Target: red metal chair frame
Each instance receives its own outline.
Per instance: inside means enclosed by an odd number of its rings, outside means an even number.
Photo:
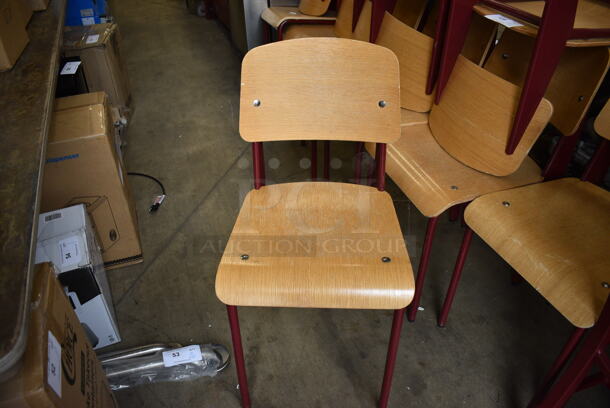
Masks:
[[[610,28],[598,29],[578,29],[573,27],[578,0],[546,0],[543,14],[541,18],[514,8],[504,2],[496,0],[453,0],[449,5],[449,0],[440,0],[441,3],[432,60],[427,87],[427,92],[431,94],[436,83],[435,103],[439,102],[457,58],[464,44],[473,12],[472,8],[477,2],[539,26],[538,34],[510,135],[507,143],[506,154],[513,154],[522,136],[546,90],[568,40],[576,38],[599,38],[610,37]]]
[[[237,306],[227,305],[227,310],[231,333],[236,370],[243,408],[251,408],[251,401],[248,386],[247,377],[237,309]],[[386,408],[389,400],[398,347],[406,309],[399,309],[394,311],[391,331],[385,367],[378,408]],[[259,189],[265,185],[265,171],[263,145],[261,141],[252,143],[254,188]],[[376,170],[377,188],[380,192],[385,190],[386,143],[376,143]]]

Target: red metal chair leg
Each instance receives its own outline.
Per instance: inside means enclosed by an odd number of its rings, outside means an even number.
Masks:
[[[231,332],[234,355],[234,359],[237,373],[239,388],[241,396],[242,406],[244,408],[250,408],[251,405],[248,387],[244,358],[242,344],[237,309],[238,307],[226,305],[227,309]]]
[[[324,179],[329,180],[330,178],[330,141],[324,141],[324,160],[323,175]]]
[[[419,264],[413,300],[407,310],[407,319],[412,322],[415,321],[416,316],[420,302],[426,273],[428,268],[430,254],[435,233],[438,217],[433,217],[428,219],[427,228],[423,246],[421,259]]]
[[[442,47],[438,67],[438,74],[435,103],[438,104],[443,91],[465,42],[469,28],[473,10],[471,9],[478,0],[455,0],[448,6],[447,16],[445,23]],[[440,16],[437,24],[441,24]],[[441,31],[444,28],[440,27]]]
[[[364,149],[364,143],[359,141],[356,145],[355,166],[355,173],[354,180],[355,184],[360,184],[361,182],[362,164],[362,157]]]
[[[452,206],[449,210],[449,221],[453,222],[457,220],[460,216],[460,204]]]
[[[386,362],[383,381],[379,401],[379,408],[386,408],[388,404],[390,394],[398,347],[399,345],[401,331],[404,319],[405,309],[394,310],[392,326]]]
[[[432,94],[437,81],[438,73],[442,51],[445,40],[445,29],[447,18],[447,14],[449,7],[449,0],[439,0],[440,2],[438,12],[437,24],[435,28],[435,35],[426,86],[426,94],[428,95]],[[434,15],[429,15],[428,18],[434,18]]]
[[[545,6],[525,80],[523,85],[519,103],[507,145],[506,150],[507,155],[513,153],[544,95],[550,81],[559,62],[567,41],[572,33],[578,0],[551,0],[545,2]]]
[[[610,142],[606,139],[602,139],[587,167],[582,176],[582,180],[592,182],[590,183],[598,184],[602,181],[610,164]]]
[[[566,173],[573,154],[580,139],[582,131],[582,127],[585,121],[583,120],[577,131],[571,135],[567,136],[561,136],[547,164],[542,173],[544,181],[548,181],[563,177]]]
[[[451,306],[454,299],[461,276],[473,235],[473,232],[467,225],[466,228],[456,262],[448,290],[437,322],[439,327],[444,327],[446,324]]]
[[[533,408],[545,395],[551,386],[556,380],[560,373],[562,371],[584,333],[585,330],[577,327],[572,333],[553,364],[551,368],[545,377],[528,407]]]
[[[318,165],[317,156],[317,141],[313,140],[311,142],[311,179],[315,181],[316,179],[317,181],[317,169]]]
[[[567,402],[573,393],[580,389],[583,389],[601,382],[610,383],[610,362],[607,357],[605,349],[610,343],[610,296],[608,296],[603,310],[594,327],[588,330],[587,336],[584,340],[582,345],[559,379],[551,386],[549,390],[540,400],[540,402],[529,405],[539,408],[556,408],[563,407]],[[601,373],[585,378],[588,372],[595,362],[601,367]],[[571,343],[572,339],[571,337],[567,344]]]

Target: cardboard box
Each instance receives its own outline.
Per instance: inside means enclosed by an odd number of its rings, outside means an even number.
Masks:
[[[68,0],[65,21],[65,25],[70,26],[77,26],[81,25],[85,26],[95,24],[105,23],[107,14],[107,5],[106,0]]]
[[[48,6],[49,0],[24,0],[28,2],[33,11],[39,11],[46,10]]]
[[[22,23],[24,27],[26,27],[30,20],[33,14],[33,11],[31,6],[28,1],[24,0],[13,0],[16,4],[19,13],[23,23]]]
[[[18,0],[0,0],[0,71],[8,70],[12,68],[25,48],[29,41],[29,38],[25,28],[26,24],[24,21],[25,17],[23,13],[23,7],[18,2]]]
[[[36,267],[32,293],[27,345],[22,360],[10,379],[0,384],[0,408],[36,408],[40,407],[71,408],[114,408],[118,407],[96,355],[89,343],[83,330],[50,265],[43,264]]]
[[[97,242],[96,233],[83,204],[45,213],[39,215],[36,257],[35,263],[53,262],[60,282],[64,288],[80,321],[84,328],[94,349],[102,348],[121,341],[113,305],[111,292],[104,267],[100,248]]]
[[[141,262],[142,255],[135,208],[130,197],[126,172],[115,146],[114,128],[111,122],[107,100],[103,93],[91,93],[57,99],[47,147],[47,156],[42,187],[41,212],[47,212],[78,204],[85,204],[97,232],[106,269]]]
[[[95,24],[97,25],[66,27],[64,29],[63,52],[66,57],[79,57],[83,64],[87,84],[91,92],[103,91],[107,94],[111,104],[120,107],[127,107],[130,102],[130,87],[126,68],[120,50],[120,33],[116,24]]]

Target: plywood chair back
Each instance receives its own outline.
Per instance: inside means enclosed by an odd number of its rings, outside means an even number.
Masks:
[[[506,155],[505,150],[519,99],[520,88],[472,63],[463,56],[459,56],[446,88],[440,104],[433,106],[429,120],[430,129],[437,142],[453,157],[468,166],[482,172],[497,176],[505,176],[513,173],[518,169],[549,120],[552,113],[552,105],[547,99],[542,100],[518,147],[512,155]]]
[[[334,27],[334,32],[337,38],[352,38],[353,16],[354,0],[341,0],[337,14],[337,16]]]
[[[300,0],[299,7],[300,12],[306,15],[315,16],[319,16],[323,15],[327,12],[331,2],[331,0]]]
[[[353,31],[352,38],[356,40],[364,41],[368,42],[370,39],[371,24],[372,12],[372,0],[366,0],[363,5],[355,27]]]
[[[256,47],[245,56],[242,65],[240,108],[240,135],[245,141],[254,142],[289,140],[323,140],[366,141],[382,143],[390,143],[400,138],[399,73],[397,57],[389,49],[370,43],[346,39],[328,38],[303,38]]]
[[[594,123],[594,128],[597,134],[607,140],[610,140],[610,101],[607,101],[605,105],[600,112],[596,119]]]
[[[397,0],[393,12],[392,10],[392,15],[410,27],[417,29],[422,21],[428,2],[428,0]]]
[[[432,106],[433,95],[426,95],[426,84],[432,51],[433,39],[408,26],[386,11],[377,39],[376,43],[393,51],[397,56],[400,66],[400,77],[401,89],[400,100],[402,108],[418,112],[429,112]]]
[[[553,104],[554,112],[550,122],[563,134],[567,136],[573,134],[577,131],[589,108],[610,66],[610,50],[606,47],[567,47],[563,52],[562,56],[544,96]],[[511,30],[505,30],[498,44],[491,53],[484,66],[489,71],[519,86],[524,83],[531,56],[534,48],[535,38],[530,37]]]

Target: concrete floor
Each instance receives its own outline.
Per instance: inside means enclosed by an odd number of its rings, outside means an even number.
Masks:
[[[182,0],[121,0],[112,9],[123,35],[123,50],[132,84],[135,112],[127,133],[125,150],[128,169],[157,176],[165,183],[169,197],[156,215],[146,212],[158,188],[147,179],[129,179],[137,205],[144,250],[144,263],[109,272],[124,347],[171,341],[185,344],[217,342],[230,346],[230,335],[224,306],[214,295],[214,280],[224,241],[228,237],[241,204],[240,200],[251,185],[250,149],[238,136],[240,54],[231,46],[227,33],[218,23],[187,14]],[[415,323],[405,323],[390,401],[391,407],[523,407],[570,332],[572,326],[528,285],[510,286],[508,266],[480,240],[475,238],[447,329],[438,329],[435,322],[462,235],[461,227],[441,218],[421,310]],[[390,311],[268,309],[264,308],[242,308],[240,314],[252,399],[256,407],[373,407],[380,387],[391,320]],[[153,384],[116,393],[122,407],[240,407],[235,372],[232,366],[219,375],[190,382]],[[268,169],[268,177],[275,182],[306,179],[308,171],[299,167],[299,160],[308,156],[308,151],[298,143],[277,143],[266,146],[266,159],[279,159],[278,169]],[[392,182],[388,182],[413,262],[417,266],[426,221]],[[568,407],[610,407],[610,395],[600,387],[580,393],[569,402]],[[341,160],[341,168],[333,171],[333,179],[346,180],[351,173],[352,144],[332,144],[333,156]]]

